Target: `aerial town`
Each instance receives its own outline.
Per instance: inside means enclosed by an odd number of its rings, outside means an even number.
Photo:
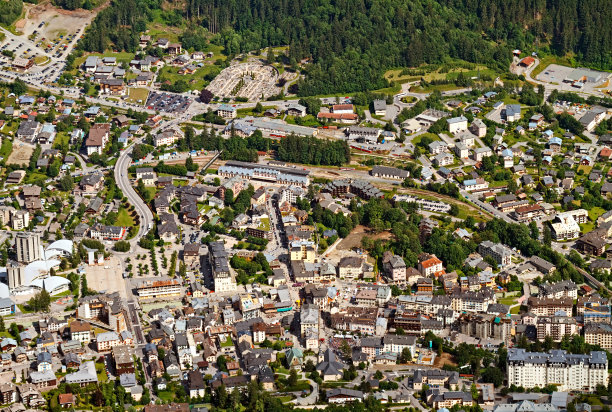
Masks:
[[[612,405],[612,151],[612,73],[538,55],[538,50],[507,50],[509,66],[502,70],[458,59],[383,72],[389,88],[350,93],[303,94],[317,66],[308,57],[296,61],[287,45],[235,53],[225,31],[213,31],[201,39],[189,29],[179,37],[166,10],[133,33],[135,51],[88,52],[91,35],[102,23],[95,7],[72,13],[46,3],[28,6],[25,17],[0,32],[0,412],[60,410],[174,412],[294,410],[445,412],[609,412]]]

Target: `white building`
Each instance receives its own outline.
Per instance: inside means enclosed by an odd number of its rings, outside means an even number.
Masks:
[[[509,348],[508,352],[507,365],[508,385],[521,386],[525,388],[542,387],[552,384],[557,385],[557,391],[582,391],[593,392],[598,384],[607,387],[608,383],[608,361],[605,351],[593,351],[588,354],[569,354],[563,350],[552,350],[548,353],[534,352],[528,352],[524,349],[516,348]]]
[[[468,126],[468,121],[466,117],[464,116],[460,116],[453,118],[447,119],[448,128],[450,133],[455,134],[459,132],[467,130]]]
[[[218,107],[217,111],[217,115],[225,119],[231,119],[236,118],[237,111],[235,107],[225,104],[223,104]]]

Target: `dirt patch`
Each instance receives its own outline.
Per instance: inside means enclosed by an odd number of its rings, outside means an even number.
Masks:
[[[15,140],[13,144],[13,148],[11,153],[6,163],[8,164],[23,165],[28,165],[32,154],[35,148],[33,145],[23,142]]]
[[[447,353],[443,352],[441,356],[437,356],[434,362],[434,367],[442,369],[441,368],[446,364],[455,367],[457,366],[457,364],[454,360],[453,356]]]
[[[60,34],[68,34],[73,33],[87,24],[94,18],[99,9],[91,10],[78,9],[73,11],[65,10],[55,7],[50,2],[47,2],[35,5],[24,5],[26,8],[25,18],[16,23],[16,27],[27,36],[31,35],[35,30],[39,32],[39,36],[51,39]],[[38,26],[44,22],[43,28]]]
[[[338,250],[351,250],[357,247],[361,247],[361,241],[364,236],[367,236],[375,240],[381,239],[384,240],[390,239],[393,235],[389,231],[385,231],[377,233],[372,232],[366,227],[362,225],[357,225],[350,234],[339,243],[337,247]]]
[[[206,164],[211,160],[214,155],[215,154],[210,154],[208,155],[192,156],[193,162],[201,166],[205,165]],[[183,159],[173,159],[165,160],[163,163],[172,165],[173,164],[184,164],[186,160],[187,159],[181,158]]]

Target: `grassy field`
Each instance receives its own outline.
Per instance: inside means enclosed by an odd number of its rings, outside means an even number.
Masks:
[[[107,373],[106,373],[104,364],[102,363],[96,363],[95,365],[99,383],[105,383],[108,379]]]
[[[259,229],[266,231],[269,231],[270,229],[270,223],[268,218],[262,218],[259,227]]]
[[[437,141],[442,140],[436,134],[430,133],[424,133],[422,134],[417,136],[412,139],[412,142],[415,146],[419,144],[424,136],[426,136],[430,137],[433,141]]]
[[[234,346],[234,344],[231,338],[231,337],[228,336],[226,340],[223,342],[221,342],[221,347],[229,347]]]
[[[45,174],[36,172],[28,172],[24,180],[25,185],[26,184],[33,184],[38,181],[47,179],[47,177]]]
[[[167,402],[171,402],[173,401],[175,397],[174,392],[167,390],[163,390],[165,391],[159,391],[157,394],[157,395],[162,401]]]
[[[118,226],[129,227],[134,226],[134,221],[127,210],[124,208],[120,208],[118,212],[117,217],[114,223],[114,224]]]
[[[586,222],[588,223],[581,224],[579,225],[583,234],[592,231],[595,227],[595,222]]]
[[[604,213],[605,213],[605,210],[603,208],[599,207],[592,207],[588,212],[589,218],[591,221],[595,221],[600,216]]]
[[[420,80],[419,76],[406,75],[406,74],[402,75],[403,68],[395,69],[387,71],[384,75],[385,78],[390,81],[394,81],[401,84]]]
[[[161,69],[159,75],[159,79],[168,80],[173,83],[181,79],[187,82],[190,89],[197,89],[199,90],[206,86],[209,82],[204,79],[204,76],[211,73],[217,73],[220,71],[219,67],[211,64],[209,64],[199,68],[198,68],[194,74],[188,74],[184,75],[178,74],[179,68],[171,66],[166,66]]]
[[[51,61],[49,59],[49,58],[42,56],[38,56],[36,57],[35,58],[35,64],[41,66],[46,64]]]
[[[426,87],[419,86],[413,87],[410,90],[411,92],[416,93],[428,93],[437,90],[441,92],[445,91],[449,91],[463,88],[454,84],[443,84],[441,85],[433,85]]]
[[[128,97],[125,99],[129,102],[137,104],[143,104],[146,102],[149,92],[147,89],[143,88],[129,88],[128,91]]]
[[[54,140],[53,144],[53,148],[57,149],[61,149],[63,145],[68,143],[70,138],[70,136],[65,132],[58,132]]]
[[[150,193],[150,197],[152,200],[155,196],[156,192],[156,188],[154,187],[146,187],[145,190]]]
[[[395,83],[395,85],[390,87],[380,89],[372,91],[375,93],[391,94],[395,94],[399,93],[402,89],[401,87],[401,83]]]
[[[310,127],[316,127],[314,128],[321,126],[321,124],[317,119],[315,116],[309,114],[299,120],[299,125]],[[291,116],[287,116],[285,119],[286,122],[290,124],[298,124],[298,122],[295,117]]]
[[[245,108],[237,109],[237,117],[255,116],[257,114],[253,111],[255,107],[251,107],[249,108]],[[262,106],[264,112],[269,109],[275,109],[275,106]]]
[[[498,299],[498,303],[511,306],[517,303],[518,298],[516,297],[504,297],[506,298],[502,298]]]
[[[12,150],[12,142],[11,140],[7,138],[3,138],[2,140],[2,144],[0,147],[0,156],[6,159],[11,154]]]

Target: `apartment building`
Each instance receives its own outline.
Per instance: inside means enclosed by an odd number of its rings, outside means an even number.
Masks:
[[[551,224],[551,232],[553,239],[558,241],[578,238],[580,234],[580,229],[579,224],[586,223],[588,220],[588,212],[582,208],[575,210],[559,213],[555,217],[555,218]]]
[[[377,290],[369,289],[362,289],[357,292],[355,299],[358,306],[365,307],[378,307],[377,298]]]
[[[147,298],[152,299],[161,298],[180,297],[181,291],[180,283],[176,280],[168,280],[164,281],[143,281],[137,288],[138,297],[142,299]]]
[[[314,263],[316,258],[316,250],[314,242],[310,241],[292,241],[290,247],[290,258],[292,261],[296,260],[300,260],[305,262]]]
[[[524,349],[518,348],[509,348],[507,360],[508,385],[521,386],[525,388],[542,387],[552,384],[557,385],[557,391],[580,391],[593,392],[597,385],[608,386],[608,361],[605,351],[593,351],[587,354],[569,354],[563,350],[552,350],[548,353],[534,352],[528,352]]]
[[[571,298],[567,297],[557,299],[530,297],[528,300],[528,305],[532,313],[538,316],[554,316],[559,311],[563,311],[567,314],[571,314],[573,307],[573,301]]]
[[[569,297],[573,299],[577,299],[578,295],[578,287],[573,281],[569,280],[564,280],[559,282],[553,283],[544,283],[539,286],[539,297],[549,298],[556,299],[564,297]]]
[[[390,252],[386,252],[383,258],[383,268],[385,273],[389,279],[393,282],[406,282],[406,264],[402,257],[397,255],[394,255]]]
[[[539,317],[536,324],[537,332],[537,340],[543,341],[547,336],[551,336],[555,342],[560,342],[565,335],[574,335],[580,332],[575,318],[566,316],[547,316],[545,317]]]
[[[491,256],[499,266],[503,267],[510,264],[512,255],[512,250],[506,246],[501,244],[497,244],[490,241],[483,241],[478,247],[478,252],[482,257]]]
[[[437,276],[444,274],[444,270],[443,263],[440,259],[435,256],[432,256],[418,263],[418,269],[421,274],[426,277]]]
[[[586,343],[592,345],[598,345],[603,348],[607,350],[612,350],[612,325],[608,323],[592,323],[584,325],[584,338]]]

